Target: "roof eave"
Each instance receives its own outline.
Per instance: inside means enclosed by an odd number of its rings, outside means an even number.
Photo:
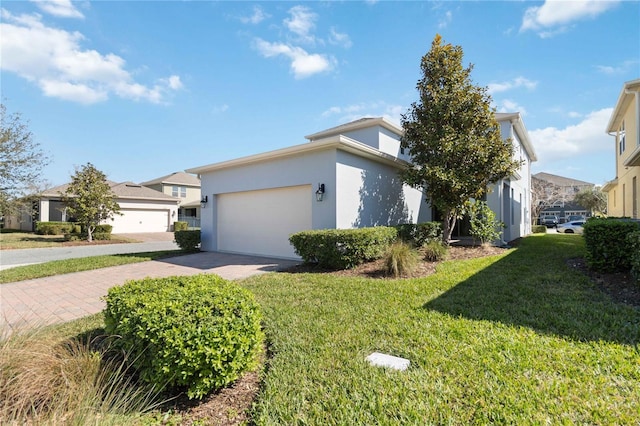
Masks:
[[[617,132],[625,112],[634,95],[626,91],[631,91],[635,92],[640,91],[640,79],[630,81],[625,82],[618,98],[618,100],[606,128],[606,133]]]
[[[305,136],[305,138],[311,141],[315,141],[341,133],[344,133],[371,127],[378,125],[399,135],[404,135],[404,130],[394,123],[383,117],[372,117],[368,120],[364,121],[357,121],[325,130],[309,135]]]

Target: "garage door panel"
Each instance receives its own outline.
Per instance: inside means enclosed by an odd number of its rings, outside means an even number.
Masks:
[[[218,195],[217,208],[218,249],[223,251],[289,258],[297,258],[288,240],[289,235],[299,231],[311,229],[311,214],[312,190],[310,185],[225,194]]]
[[[169,231],[169,210],[155,210],[133,209],[121,209],[122,215],[115,215],[114,220],[109,222],[113,227],[113,234],[124,233],[164,232]]]

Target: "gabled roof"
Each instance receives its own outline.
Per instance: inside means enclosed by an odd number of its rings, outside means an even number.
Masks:
[[[286,158],[308,153],[330,149],[336,149],[345,151],[386,164],[400,168],[405,166],[409,163],[390,155],[382,152],[372,147],[342,135],[338,134],[331,137],[324,138],[313,143],[306,143],[240,158],[188,169],[186,171],[190,173],[201,174],[213,171],[278,159]]]
[[[616,132],[619,128],[625,114],[630,104],[635,98],[635,93],[640,91],[640,78],[635,80],[629,81],[624,84],[615,107],[605,131],[608,133]]]
[[[495,113],[495,117],[498,122],[509,121],[514,125],[515,130],[518,137],[529,157],[532,162],[537,161],[537,156],[528,135],[528,133],[525,127],[519,112],[515,112],[511,113]]]
[[[584,186],[595,186],[595,184],[570,178],[560,176],[544,172],[540,172],[533,175],[533,177],[542,180],[552,183],[561,187]]]
[[[111,181],[107,181],[111,189],[118,199],[135,199],[161,201],[170,201],[179,202],[178,198],[173,197],[163,193],[141,185],[131,182],[118,183]],[[44,191],[40,196],[49,198],[58,197],[67,190],[69,184],[67,183]]]
[[[140,185],[146,186],[158,184],[168,184],[185,185],[201,187],[200,179],[196,176],[181,171],[179,172],[175,172],[168,175],[157,178],[149,181],[143,182]]]
[[[375,126],[377,125],[387,129],[400,136],[404,133],[403,129],[398,125],[383,117],[366,117],[344,124],[306,136],[304,137],[311,141],[317,140],[346,133],[352,131]]]

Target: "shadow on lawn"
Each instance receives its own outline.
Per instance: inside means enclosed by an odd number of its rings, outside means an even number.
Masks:
[[[547,249],[539,243],[543,240],[526,238],[518,249],[450,289],[439,297],[426,303],[423,308],[475,320],[495,321],[515,326],[527,327],[542,333],[556,335],[582,341],[597,341],[602,340],[631,345],[640,343],[640,310],[627,305],[615,303],[582,274],[567,267],[564,260],[576,254],[576,245],[569,240],[546,240]]]

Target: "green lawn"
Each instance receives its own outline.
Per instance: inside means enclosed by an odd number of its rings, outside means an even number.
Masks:
[[[63,235],[39,235],[32,232],[24,232],[6,229],[2,229],[0,233],[0,249],[4,250],[13,249],[47,248],[54,247],[62,247],[64,242],[67,245],[83,245],[84,241],[72,242],[65,242]],[[114,236],[110,243],[126,243],[137,242],[133,240]]]
[[[575,236],[549,234],[525,238],[518,248],[490,258],[445,262],[434,275],[421,279],[399,280],[360,279],[320,274],[269,273],[239,282],[254,292],[263,310],[269,357],[262,373],[262,387],[253,409],[253,421],[258,425],[303,424],[316,425],[341,424],[640,424],[640,309],[612,302],[584,276],[566,266],[565,259],[584,255],[583,239]],[[364,357],[376,351],[410,359],[411,367],[403,372],[369,366]],[[162,416],[155,412],[149,418],[149,425]],[[134,415],[122,424],[140,421],[140,416]]]

